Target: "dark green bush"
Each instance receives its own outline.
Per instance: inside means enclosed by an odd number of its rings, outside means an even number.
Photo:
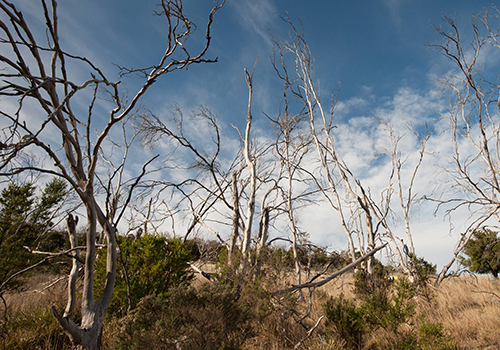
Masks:
[[[413,349],[419,343],[415,333],[407,327],[402,328],[401,325],[411,325],[415,314],[414,298],[415,294],[415,286],[403,278],[396,281],[390,281],[387,277],[387,270],[382,266],[376,265],[371,275],[362,269],[355,274],[355,294],[359,300],[359,306],[356,306],[355,302],[341,297],[332,299],[323,306],[328,324],[334,326],[335,334],[346,342],[348,347],[354,349],[361,349],[367,340],[369,335],[379,330],[383,330],[384,337],[380,345],[384,348]]]
[[[338,337],[346,342],[346,346],[351,349],[361,349],[364,343],[364,338],[366,331],[366,324],[362,310],[355,305],[354,301],[344,298],[342,293],[339,297],[328,300],[323,306],[327,322],[326,321],[327,332],[336,334]]]
[[[115,321],[110,327],[115,328],[113,338],[109,341],[111,349],[128,349],[132,350],[147,349],[176,349],[177,344],[183,349],[201,350],[222,349],[240,349],[243,343],[251,334],[248,322],[250,315],[249,309],[244,307],[244,303],[239,303],[239,294],[226,286],[208,283],[203,285],[198,289],[188,286],[180,286],[172,289],[168,294],[162,297],[150,295],[142,299],[135,310],[125,317]]]
[[[425,258],[410,255],[410,259],[409,264],[410,270],[413,271],[416,286],[420,289],[427,289],[427,284],[431,276],[436,274],[436,265],[429,262],[424,259]]]
[[[497,232],[487,229],[483,229],[474,232],[472,239],[468,242],[463,251],[464,255],[459,258],[462,264],[470,269],[470,271],[482,274],[492,274],[496,279],[500,271],[500,240]]]
[[[362,270],[355,273],[355,294],[359,302],[359,306],[352,300],[344,299],[342,295],[327,302],[323,306],[327,321],[327,326],[336,337],[344,340],[350,349],[360,349],[368,345],[372,348],[383,349],[457,349],[450,338],[446,338],[441,323],[431,323],[425,322],[425,316],[419,328],[415,326],[416,321],[415,298],[419,289],[419,284],[411,283],[404,277],[393,281],[387,278],[387,269],[376,265],[372,276]],[[423,276],[432,271],[433,266],[422,260],[416,260]],[[376,340],[376,344],[368,343],[368,339]]]
[[[423,322],[419,327],[418,331],[420,342],[422,349],[429,350],[447,350],[458,349],[459,347],[455,345],[452,338],[445,335],[443,325],[440,323]]]
[[[189,282],[193,276],[189,269],[189,265],[192,250],[186,243],[182,243],[179,239],[168,239],[160,236],[146,235],[137,240],[131,238],[119,237],[118,241],[120,248],[120,252],[117,265],[117,276],[112,300],[107,313],[107,317],[122,317],[129,311],[136,307],[140,299],[149,295],[163,295],[168,292],[170,288]],[[99,255],[95,267],[96,271],[95,288],[96,295],[101,294],[104,288],[106,265],[106,254],[104,249]]]
[[[36,195],[36,185],[29,183],[21,183],[13,182],[0,192],[0,285],[7,280],[14,274],[40,261],[42,256],[29,253],[24,247],[52,251],[64,246],[65,239],[59,234],[51,231],[53,227],[51,220],[52,216],[58,209],[58,205],[63,199],[66,194],[66,186],[64,180],[54,179],[45,186],[40,196]],[[0,291],[0,294],[7,290],[14,290],[24,283],[23,276],[9,280]]]

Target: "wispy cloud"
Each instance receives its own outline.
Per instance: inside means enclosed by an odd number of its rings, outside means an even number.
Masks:
[[[403,20],[401,14],[401,5],[407,0],[383,0],[383,4],[388,8],[389,12],[391,18],[397,26],[399,26],[403,24]]]
[[[230,2],[230,4],[236,14],[240,18],[239,22],[248,31],[256,33],[271,45],[271,41],[268,34],[271,24],[276,18],[278,16],[278,12],[277,8],[272,0],[242,0],[240,1],[236,1]]]

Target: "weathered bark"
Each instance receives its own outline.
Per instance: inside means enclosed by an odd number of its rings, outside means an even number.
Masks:
[[[243,233],[242,252],[243,257],[242,272],[245,273],[246,267],[248,261],[250,248],[252,227],[253,219],[255,211],[256,174],[255,162],[250,153],[250,142],[252,118],[251,109],[253,88],[252,83],[252,77],[245,68],[245,76],[249,90],[249,96],[245,136],[244,142],[245,144],[244,154],[246,163],[250,171],[250,186],[246,220]]]
[[[268,238],[269,220],[269,216],[270,208],[268,207],[264,207],[261,213],[261,217],[259,221],[259,234],[258,251],[259,255],[262,250],[265,246]]]
[[[73,217],[73,215],[69,213],[67,220],[67,231],[71,249],[75,249],[74,252],[74,256],[75,256],[72,260],[72,268],[69,275],[68,284],[68,299],[66,308],[62,317],[66,318],[71,316],[74,309],[75,304],[76,300],[76,284],[78,276],[78,272],[80,268],[79,255],[79,250],[74,248],[78,247],[78,240],[76,231],[76,227],[78,223],[78,217]]]
[[[122,100],[121,82],[110,82],[100,70],[86,58],[67,54],[60,46],[58,32],[57,0],[42,0],[41,23],[45,23],[47,38],[43,43],[37,43],[35,33],[15,4],[0,0],[0,11],[4,15],[0,21],[2,40],[11,51],[0,57],[1,72],[0,96],[9,102],[18,103],[18,108],[10,116],[8,111],[2,112],[2,116],[9,125],[3,130],[11,130],[12,134],[2,139],[2,143],[8,143],[9,147],[0,149],[0,167],[3,176],[11,176],[25,171],[47,173],[64,178],[79,197],[86,210],[86,249],[81,311],[82,318],[80,327],[68,318],[74,307],[75,284],[73,283],[77,270],[78,253],[76,249],[69,284],[69,298],[63,317],[53,308],[55,318],[74,344],[85,349],[99,349],[104,316],[111,300],[116,274],[117,248],[116,239],[116,227],[131,198],[133,190],[144,174],[146,165],[152,161],[145,163],[142,172],[128,190],[128,198],[122,203],[122,212],[117,214],[120,199],[121,183],[116,187],[117,191],[106,188],[106,211],[97,204],[95,183],[98,168],[103,162],[108,164],[103,153],[103,145],[110,140],[111,129],[126,120],[136,110],[139,100],[162,75],[184,68],[193,63],[217,62],[204,58],[211,41],[210,30],[215,13],[223,6],[224,1],[215,4],[208,17],[205,35],[205,44],[196,55],[190,54],[184,44],[194,27],[182,12],[182,0],[161,1],[161,15],[165,17],[168,25],[166,33],[166,49],[156,64],[145,69],[121,69],[124,75],[135,72],[145,75],[146,81],[126,103]],[[94,265],[96,257],[97,226],[102,229],[107,246],[106,265],[106,277],[103,294],[96,300],[94,296]],[[26,162],[18,155],[31,147],[43,152],[54,164],[54,168],[39,167],[31,162]],[[92,97],[88,110],[83,116],[76,116],[71,107],[71,99],[81,90],[89,90]],[[94,103],[103,91],[114,106],[109,114],[107,123],[101,124],[106,118],[98,117],[99,127],[95,123]],[[80,64],[92,79],[76,84],[69,79],[67,58],[74,64]],[[35,109],[40,119],[34,118],[28,123],[22,117],[26,104]],[[75,223],[68,217],[68,234],[72,237]],[[72,246],[76,248],[77,241],[70,238]],[[120,170],[117,182],[122,182]],[[54,131],[58,132],[60,136],[55,138]],[[131,144],[125,143],[126,150]],[[177,59],[171,60],[173,54]]]
[[[82,319],[79,327],[66,316],[60,316],[54,306],[52,309],[54,315],[59,324],[74,344],[79,346],[83,349],[95,350],[100,349],[100,343],[101,335],[105,314],[111,300],[116,276],[117,249],[115,233],[115,229],[106,219],[94,201],[85,203],[87,208],[86,249],[83,289],[82,295],[81,312]],[[94,300],[94,268],[96,255],[96,240],[97,224],[98,218],[106,236],[107,246],[106,269],[106,278],[104,291],[99,300]],[[92,198],[92,193],[84,199]],[[74,290],[68,292],[74,295]]]
[[[233,199],[233,209],[232,230],[231,235],[228,252],[228,262],[229,266],[233,266],[234,262],[234,256],[236,252],[237,245],[237,241],[239,237],[239,222],[240,218],[239,211],[239,197],[237,183],[237,175],[236,171],[233,171],[231,180],[231,184]]]
[[[259,232],[258,236],[256,261],[255,276],[259,276],[261,272],[262,264],[263,254],[262,254],[267,243],[268,236],[269,222],[269,215],[270,207],[264,207],[261,212],[259,223]]]

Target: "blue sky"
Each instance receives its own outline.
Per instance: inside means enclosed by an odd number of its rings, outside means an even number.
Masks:
[[[243,72],[244,67],[251,68],[259,56],[255,77],[256,93],[264,95],[255,100],[255,109],[266,108],[268,114],[276,99],[270,92],[280,88],[280,83],[273,74],[269,63],[272,50],[269,32],[280,40],[286,40],[289,27],[278,17],[287,13],[297,25],[299,17],[304,26],[306,38],[314,55],[316,75],[325,93],[335,92],[340,81],[342,85],[340,100],[362,95],[369,89],[379,101],[383,102],[403,86],[423,91],[433,84],[432,74],[442,74],[444,58],[427,47],[426,43],[434,43],[440,39],[430,24],[441,25],[440,17],[444,14],[455,16],[464,29],[468,31],[471,13],[482,11],[482,4],[476,1],[419,1],[397,0],[353,1],[274,1],[268,0],[246,1],[229,0],[225,7],[218,13],[213,28],[213,40],[208,56],[219,58],[219,64],[192,66],[188,71],[165,78],[147,99],[153,99],[159,94],[170,101],[186,105],[206,104],[213,107],[223,106],[216,111],[222,118],[232,122],[238,119],[235,114],[244,112],[246,88]],[[106,67],[109,75],[118,71],[110,63],[131,67],[143,66],[153,62],[162,50],[161,40],[162,20],[152,14],[156,7],[156,1],[126,2],[117,1],[92,1],[63,3],[59,5],[61,28],[69,28],[69,39],[75,50],[93,58]],[[185,3],[186,12],[199,28],[190,45],[203,42],[204,22],[212,2],[207,0],[193,0]]]
[[[239,118],[234,115],[244,110],[246,89],[243,67],[252,67],[259,57],[255,78],[256,92],[264,95],[255,101],[257,111],[259,106],[272,109],[276,98],[270,92],[280,88],[280,83],[273,74],[269,63],[272,49],[269,33],[281,40],[286,40],[289,27],[278,17],[287,13],[296,24],[301,20],[315,60],[316,77],[320,79],[323,92],[328,94],[336,91],[339,81],[342,85],[340,99],[345,100],[362,95],[369,89],[379,101],[384,101],[402,87],[425,90],[433,84],[432,74],[443,74],[444,58],[427,47],[426,43],[434,43],[440,39],[430,24],[441,25],[440,17],[444,14],[455,16],[464,29],[468,31],[471,14],[482,11],[482,4],[476,1],[421,1],[399,0],[351,1],[280,1],[269,0],[243,1],[229,0],[224,8],[217,14],[212,33],[213,39],[208,57],[219,57],[219,64],[191,66],[189,71],[171,75],[159,83],[154,94],[148,94],[148,99],[160,98],[186,105],[206,104],[213,107],[224,106],[216,111],[222,118],[232,122]],[[129,67],[142,67],[154,62],[163,49],[161,42],[162,20],[152,13],[157,9],[155,1],[127,2],[115,1],[64,2],[59,5],[60,26],[65,29],[66,48],[95,60],[112,78],[118,71],[111,63]],[[204,23],[212,2],[207,0],[191,0],[185,4],[186,12],[199,27],[189,45],[203,43]],[[33,12],[39,7],[32,7]]]
[[[271,67],[272,44],[270,34],[280,41],[287,40],[290,27],[279,17],[287,14],[298,27],[301,19],[314,59],[315,76],[320,82],[323,100],[326,105],[341,81],[337,116],[340,147],[348,163],[368,185],[376,190],[385,183],[384,166],[373,166],[373,156],[385,145],[374,124],[375,118],[385,118],[400,127],[406,121],[422,127],[424,121],[434,121],[446,108],[447,97],[435,84],[435,79],[453,69],[448,60],[427,46],[441,40],[431,25],[444,26],[441,17],[446,14],[456,19],[464,37],[470,34],[471,15],[482,11],[490,3],[468,0],[413,1],[409,0],[334,1],[264,0],[227,0],[227,4],[217,13],[212,30],[212,42],[207,57],[218,58],[218,63],[189,66],[188,71],[179,71],[162,78],[141,102],[147,107],[158,114],[167,113],[170,105],[176,103],[187,111],[206,104],[218,115],[225,137],[235,141],[238,136],[231,124],[243,129],[245,123],[248,93],[243,71],[246,66],[250,71],[258,59],[253,81],[255,89],[253,111],[255,122],[254,136],[269,137],[269,124],[262,112],[271,115],[277,114],[283,87]],[[154,13],[156,1],[91,0],[83,1],[62,1],[58,8],[62,43],[66,51],[87,57],[104,70],[110,80],[118,80],[118,70],[113,64],[133,68],[147,67],[157,62],[164,48],[161,41],[164,24]],[[448,223],[441,214],[434,218],[432,206],[424,205],[420,211],[414,213],[415,239],[418,254],[441,266],[451,257],[454,242],[465,220],[461,217],[454,224],[456,231],[450,232]],[[339,250],[346,248],[342,233],[332,229],[331,218],[334,214],[323,208],[315,208],[314,219],[304,214],[302,224],[311,235],[311,241]],[[184,6],[189,17],[199,28],[187,44],[194,50],[202,45],[207,15],[213,3],[208,0],[186,0]],[[416,187],[424,192],[429,190],[437,173],[436,164],[443,163],[447,146],[442,138],[435,137],[430,144],[432,154]],[[20,2],[19,6],[34,23],[44,24],[35,18],[40,9],[31,2]],[[409,140],[402,149],[412,156],[418,153],[414,140]],[[129,76],[122,79],[129,85],[132,94],[140,78]],[[492,67],[498,69],[498,62],[495,58]]]

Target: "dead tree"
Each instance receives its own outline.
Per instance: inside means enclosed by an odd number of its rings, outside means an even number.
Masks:
[[[425,156],[427,144],[434,131],[433,128],[429,128],[426,123],[426,129],[421,137],[411,125],[407,125],[407,127],[413,137],[419,141],[420,145],[419,151],[415,154],[414,159],[410,159],[411,154],[403,155],[400,150],[399,143],[403,140],[410,137],[400,135],[388,121],[380,120],[380,123],[387,133],[390,141],[390,148],[384,150],[385,154],[391,159],[392,166],[391,175],[389,176],[387,188],[382,193],[382,199],[380,204],[372,204],[374,215],[385,231],[385,235],[389,238],[392,244],[391,249],[396,256],[400,267],[409,277],[414,283],[418,283],[418,271],[415,269],[414,262],[417,256],[411,229],[411,213],[413,208],[424,196],[415,193],[414,185]],[[392,223],[391,216],[398,212],[402,214],[402,218],[404,225],[404,234],[398,234]],[[409,173],[407,183],[405,180],[404,171]]]
[[[169,117],[145,113],[141,114],[137,123],[143,144],[153,148],[159,142],[172,145],[173,151],[168,155],[175,158],[178,151],[182,150],[182,161],[176,163],[176,168],[169,171],[183,170],[191,175],[181,182],[162,180],[149,182],[149,186],[157,188],[158,193],[178,194],[181,198],[168,215],[189,218],[184,237],[185,239],[199,227],[214,233],[219,241],[228,248],[228,263],[236,270],[239,263],[236,258],[238,249],[242,255],[243,262],[248,259],[252,245],[252,229],[256,211],[256,193],[260,186],[270,181],[272,170],[258,169],[260,159],[266,168],[265,159],[270,150],[270,145],[256,146],[252,139],[251,132],[252,117],[251,112],[251,102],[252,90],[250,89],[245,131],[244,136],[240,133],[242,147],[232,154],[232,159],[226,166],[220,158],[221,148],[221,133],[216,116],[206,107],[201,107],[190,115],[189,121],[196,120],[196,125],[205,125],[204,131],[211,136],[205,139],[213,141],[208,144],[192,131],[180,106],[175,106],[173,115]],[[268,222],[264,211],[269,196],[269,190],[262,200],[261,223],[260,230],[263,234],[259,236],[261,245],[266,243]],[[227,244],[225,235],[212,228],[216,225],[230,228],[231,235]],[[245,76],[250,87],[252,75],[246,72]],[[271,192],[277,188],[271,186]]]
[[[232,225],[230,241],[228,249],[228,265],[233,267],[234,260],[234,256],[236,252],[238,237],[239,239],[239,224],[240,220],[239,207],[239,196],[237,182],[237,172],[233,171],[231,179],[231,190],[233,198],[233,210]]]
[[[99,349],[104,317],[112,296],[116,272],[117,251],[116,240],[116,217],[101,206],[96,188],[97,174],[103,165],[101,151],[109,140],[110,131],[134,112],[140,99],[160,77],[172,71],[182,69],[193,63],[214,62],[204,58],[210,43],[210,30],[215,13],[221,8],[223,2],[215,5],[208,16],[205,45],[194,55],[189,53],[186,42],[195,27],[183,13],[182,0],[161,1],[159,14],[165,18],[168,24],[165,52],[157,62],[144,69],[122,69],[123,74],[134,72],[143,74],[145,80],[134,95],[127,101],[122,100],[122,85],[120,81],[112,81],[88,59],[67,53],[60,45],[56,0],[49,1],[41,0],[40,15],[46,27],[41,30],[29,23],[15,4],[2,0],[0,4],[4,19],[0,21],[2,45],[10,51],[0,55],[1,69],[0,95],[5,103],[16,107],[3,109],[1,113],[4,125],[0,153],[0,168],[4,177],[27,171],[47,173],[64,178],[82,201],[86,216],[86,248],[81,310],[82,318],[80,325],[75,324],[70,318],[60,316],[54,307],[53,312],[57,320],[74,344],[86,349]],[[96,242],[98,225],[103,232],[107,248],[106,281],[103,294],[97,299],[94,295],[94,265],[96,257]],[[112,105],[107,122],[103,122],[102,111],[95,102],[104,93]],[[41,152],[53,162],[53,166],[48,167],[35,163],[30,154],[35,151]],[[73,80],[74,73],[68,69],[75,66],[87,73],[90,79],[83,81]],[[116,198],[115,193],[107,192],[105,202],[117,203],[124,198]],[[90,100],[87,110],[79,110],[77,101],[84,102],[88,95]],[[47,33],[39,39],[37,33]],[[24,110],[29,107],[29,118]],[[114,204],[107,208],[118,208]]]
[[[291,93],[300,103],[300,113],[304,115],[309,125],[310,139],[317,153],[315,161],[319,164],[320,174],[311,170],[308,175],[316,184],[318,189],[337,214],[346,237],[352,261],[356,261],[356,248],[362,254],[366,254],[375,248],[375,241],[388,237],[392,242],[399,259],[401,267],[411,275],[409,257],[416,255],[410,228],[410,211],[418,198],[413,192],[414,183],[425,152],[425,147],[432,132],[426,132],[422,139],[418,160],[408,182],[403,185],[402,169],[405,162],[398,148],[398,136],[387,122],[381,122],[388,130],[393,149],[386,151],[392,162],[392,171],[387,175],[388,185],[380,191],[380,199],[375,199],[370,188],[366,186],[360,178],[345,161],[337,143],[335,132],[336,127],[333,122],[338,93],[332,96],[332,107],[330,113],[326,112],[321,97],[321,93],[313,75],[313,58],[302,31],[297,29],[289,18],[283,19],[291,28],[290,40],[283,45],[274,39],[275,51],[273,64],[276,72],[285,85],[285,92]],[[397,235],[391,222],[391,217],[398,206],[402,212],[405,226],[405,239]],[[290,74],[287,68],[287,53],[290,53],[294,61],[294,72]],[[367,270],[371,273],[373,266],[373,257],[368,257],[367,262]],[[405,253],[406,241],[411,250]],[[393,202],[398,199],[398,204]]]
[[[247,110],[246,126],[244,140],[244,155],[246,164],[250,172],[250,185],[247,209],[246,220],[242,237],[243,271],[244,273],[248,259],[250,248],[253,218],[255,211],[256,174],[256,170],[255,157],[252,156],[250,152],[250,144],[251,140],[250,138],[252,119],[251,109],[253,93],[253,87],[252,83],[253,73],[249,74],[245,67],[245,76],[249,91],[248,112]]]
[[[480,227],[487,224],[498,225],[500,203],[499,199],[500,191],[500,123],[497,116],[500,111],[500,88],[498,84],[498,75],[489,69],[488,59],[500,49],[498,22],[500,13],[493,5],[491,14],[486,8],[483,13],[472,17],[472,41],[465,44],[455,20],[448,16],[442,17],[447,29],[435,27],[442,40],[440,44],[430,46],[452,61],[453,71],[439,80],[442,85],[451,95],[448,117],[451,135],[452,155],[452,165],[445,169],[449,175],[446,192],[442,197],[434,200],[438,202],[438,208],[443,208],[448,215],[460,209],[470,210],[471,215],[467,227],[460,237],[454,250],[452,259],[443,268],[436,282],[437,285],[447,276],[449,270],[465,246]],[[495,21],[497,28],[491,28]]]
[[[367,252],[375,247],[375,238],[376,234],[372,216],[371,200],[361,183],[352,173],[337,150],[332,132],[335,127],[332,121],[333,114],[328,115],[324,110],[321,98],[313,79],[313,57],[302,33],[298,31],[289,18],[284,18],[285,22],[289,24],[292,30],[291,35],[291,42],[283,46],[275,40],[274,44],[280,58],[279,65],[275,63],[275,69],[285,85],[298,100],[302,103],[304,111],[308,118],[310,133],[318,155],[318,159],[327,185],[319,187],[332,207],[339,215],[340,221],[347,239],[352,260],[356,261],[355,247],[353,236],[353,230],[349,226],[345,203],[356,208],[351,212],[361,215],[365,221],[361,224],[365,233],[358,231],[359,237],[367,240]],[[284,55],[287,52],[291,53],[295,61],[295,69],[293,78],[288,74]],[[372,268],[371,257],[368,262],[368,271]],[[364,253],[362,246],[357,247]],[[319,131],[318,126],[317,118],[319,118]]]
[[[307,200],[307,197],[311,195],[311,182],[306,171],[303,170],[305,161],[308,157],[310,152],[310,146],[312,141],[307,132],[307,115],[301,112],[297,113],[292,112],[288,98],[289,90],[285,83],[283,94],[282,109],[275,118],[269,118],[274,125],[277,136],[275,143],[275,154],[283,169],[283,178],[280,182],[280,192],[283,198],[283,210],[287,216],[289,229],[292,236],[292,249],[295,267],[296,283],[301,285],[302,281],[302,268],[299,259],[299,241],[301,234],[298,228],[295,209],[297,209],[299,202]],[[296,183],[306,184],[306,189],[296,196],[294,187]]]
[[[164,216],[169,216],[172,220],[176,218],[189,220],[185,226],[184,240],[188,239],[198,227],[202,227],[214,233],[221,243],[226,245],[225,241],[216,230],[211,227],[212,222],[227,224],[223,221],[232,217],[232,224],[228,225],[238,232],[239,226],[239,209],[237,205],[239,200],[237,184],[241,159],[240,152],[237,152],[234,158],[227,168],[222,163],[219,157],[222,145],[220,131],[217,118],[207,107],[201,107],[191,113],[189,120],[196,121],[197,126],[204,125],[203,129],[212,137],[206,138],[212,141],[209,145],[192,131],[192,125],[186,125],[183,111],[180,106],[175,106],[171,117],[154,115],[150,113],[141,114],[137,123],[143,144],[152,148],[160,142],[171,145],[173,150],[167,155],[176,161],[173,169],[166,155],[162,162],[168,172],[183,171],[190,175],[178,183],[167,178],[148,182],[148,187],[156,189],[155,198],[180,195],[179,200],[170,206]],[[163,214],[158,205],[167,205],[163,201],[155,200],[156,204],[153,212]],[[181,156],[176,155],[180,150]]]

